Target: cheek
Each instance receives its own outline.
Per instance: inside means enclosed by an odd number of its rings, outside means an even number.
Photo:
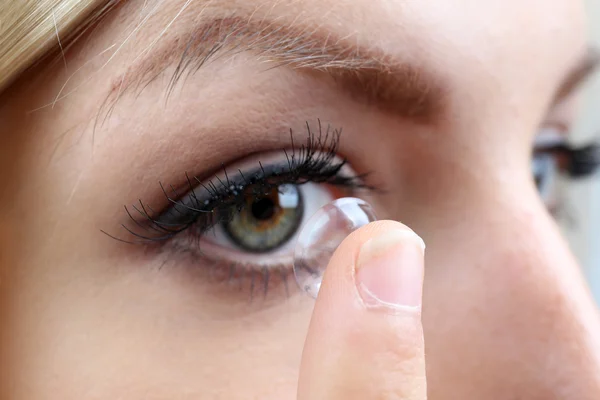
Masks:
[[[21,312],[9,324],[15,356],[10,358],[15,375],[36,382],[35,386],[25,385],[20,398],[43,398],[60,399],[81,399],[90,397],[107,399],[124,398],[133,400],[142,399],[184,398],[246,399],[248,393],[255,393],[260,398],[286,399],[295,392],[302,347],[313,303],[312,299],[292,299],[271,309],[263,310],[258,306],[246,305],[245,317],[235,318],[203,314],[203,304],[194,304],[197,296],[183,294],[181,285],[173,284],[164,276],[138,275],[99,284],[103,279],[95,275],[92,282],[85,282],[81,276],[64,279],[59,287],[46,283],[45,288],[20,285]]]

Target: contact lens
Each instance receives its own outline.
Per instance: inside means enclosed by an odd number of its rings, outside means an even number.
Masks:
[[[298,237],[295,248],[293,269],[296,282],[301,289],[313,298],[317,297],[325,270],[333,253],[344,239],[355,230],[377,219],[371,206],[363,200],[356,198],[340,198],[323,206],[305,223]]]

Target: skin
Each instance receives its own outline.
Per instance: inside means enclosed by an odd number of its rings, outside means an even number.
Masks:
[[[446,89],[444,115],[427,123],[369,107],[309,76],[282,67],[265,71],[250,54],[215,61],[185,81],[166,104],[163,100],[170,70],[135,96],[123,96],[110,117],[93,132],[98,107],[134,58],[155,39],[183,5],[177,0],[164,5],[109,63],[103,50],[127,37],[145,2],[134,0],[119,8],[66,53],[67,71],[61,63],[47,62],[28,72],[0,95],[0,119],[5,127],[0,139],[3,192],[0,197],[1,309],[0,397],[15,399],[295,399],[303,348],[315,302],[296,291],[286,297],[282,285],[273,285],[265,298],[249,302],[248,283],[241,291],[208,275],[206,266],[180,254],[166,257],[115,241],[99,231],[115,232],[126,219],[122,206],[141,199],[158,207],[167,206],[157,181],[183,184],[184,171],[208,177],[223,164],[252,152],[269,152],[285,146],[290,126],[300,133],[305,121],[318,118],[345,129],[339,150],[358,172],[368,171],[387,192],[365,196],[382,217],[404,222],[427,242],[422,313],[429,399],[600,399],[600,321],[575,260],[531,182],[529,156],[535,133],[547,121],[557,87],[586,51],[582,3],[570,0],[494,1],[302,1],[269,3],[217,1],[214,8],[262,13],[299,23],[317,22],[336,35],[368,35],[369,43],[394,57],[411,59],[437,76]],[[369,357],[363,365],[337,365],[348,383],[367,373]],[[371,332],[352,345],[370,349],[380,338]],[[52,106],[29,112],[52,101],[71,75],[65,92],[73,92]],[[184,16],[199,12],[203,5],[193,3],[182,15],[179,27],[194,23]],[[346,308],[317,306],[337,322]],[[316,333],[325,328],[317,322],[309,328]]]

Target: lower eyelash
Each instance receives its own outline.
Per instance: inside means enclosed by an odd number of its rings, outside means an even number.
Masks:
[[[282,284],[288,298],[290,293],[289,282],[289,278],[291,275],[291,268],[282,264],[274,266],[257,268],[234,262],[227,262],[225,266],[228,274],[226,280],[230,284],[238,283],[240,288],[243,289],[244,283],[248,285],[250,300],[252,300],[258,295],[266,298],[268,291],[273,285],[278,283]]]
[[[161,269],[171,261],[175,264],[182,262],[182,258],[190,258],[189,262],[195,269],[203,274],[203,278],[214,284],[222,284],[234,289],[248,297],[251,302],[261,297],[263,301],[274,288],[279,288],[288,299],[297,287],[293,278],[292,266],[284,263],[269,265],[258,266],[230,260],[214,259],[202,253],[198,245],[191,246],[176,242],[172,246],[162,247],[160,252],[165,258],[161,265]],[[194,240],[189,237],[189,241]]]

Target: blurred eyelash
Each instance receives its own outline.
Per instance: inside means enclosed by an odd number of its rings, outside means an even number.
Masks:
[[[367,175],[347,176],[341,173],[343,167],[347,164],[347,159],[339,159],[338,153],[341,129],[323,128],[319,120],[317,132],[313,132],[308,123],[306,124],[307,136],[304,144],[296,145],[293,138],[293,132],[290,128],[291,146],[290,150],[282,149],[285,159],[284,165],[265,166],[259,161],[255,171],[245,172],[238,170],[231,175],[223,165],[222,169],[224,180],[218,177],[204,182],[197,177],[191,177],[186,173],[187,183],[185,197],[189,201],[183,201],[180,192],[172,186],[166,188],[162,183],[158,183],[171,207],[163,213],[157,213],[140,199],[137,205],[123,206],[131,222],[131,226],[122,223],[121,227],[135,239],[127,240],[102,232],[119,241],[133,244],[142,243],[148,244],[166,241],[180,233],[193,227],[193,234],[198,237],[218,224],[229,221],[244,208],[247,196],[259,196],[284,184],[302,185],[309,182],[320,183],[349,188],[376,189],[363,183]],[[195,191],[199,186],[205,190],[205,196],[197,196]]]
[[[569,178],[576,179],[585,178],[594,174],[600,167],[600,139],[586,145],[577,147],[564,143],[543,147],[537,148],[536,153],[550,154],[556,157],[559,161],[560,169],[568,174]]]

